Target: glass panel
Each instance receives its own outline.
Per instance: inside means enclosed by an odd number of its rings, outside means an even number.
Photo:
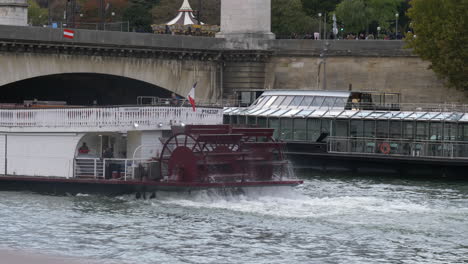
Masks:
[[[247,119],[248,125],[252,125],[255,126],[257,124],[256,119],[256,117],[254,116],[248,116]]]
[[[361,120],[351,120],[350,127],[350,136],[353,137],[363,137],[363,121]]]
[[[342,97],[338,98],[337,98],[334,105],[334,108],[344,108],[346,104],[347,99],[345,98],[340,98]]]
[[[462,141],[468,141],[468,124],[463,125],[464,128],[462,129],[464,130],[463,133],[463,137]]]
[[[253,96],[251,92],[240,92],[241,102],[241,106],[249,106],[252,102],[253,100]]]
[[[273,137],[276,139],[278,139],[279,133],[279,119],[275,118],[269,118],[268,121],[268,127],[271,128],[275,129]]]
[[[272,96],[265,104],[263,107],[270,107],[270,105],[279,97],[275,96]]]
[[[413,139],[414,137],[414,122],[403,122],[403,138],[408,139]]]
[[[295,96],[290,105],[288,106],[293,107],[299,106],[303,99],[303,96]]]
[[[224,115],[223,118],[223,124],[230,124],[230,120],[231,122],[230,117],[229,115],[228,115]]]
[[[279,96],[277,100],[275,100],[275,102],[270,106],[273,107],[277,107],[284,101],[285,97],[286,96]]]
[[[335,137],[348,137],[348,135],[349,121],[345,120],[336,120],[335,124],[335,128],[333,132]]]
[[[457,136],[457,124],[455,123],[445,123],[444,126],[444,140],[450,140],[455,141]]]
[[[377,135],[376,133],[377,138],[388,138],[389,136],[388,137],[389,122],[387,121],[377,121],[376,129],[377,133]]]
[[[424,140],[428,139],[428,123],[426,122],[416,122],[416,139]]]
[[[307,119],[294,119],[294,128],[293,139],[296,140],[307,140],[306,120]]]
[[[267,126],[267,119],[264,117],[257,117],[257,126],[260,128],[266,128]]]
[[[246,123],[246,116],[238,116],[238,124],[243,125],[247,124]]]
[[[233,115],[232,117],[231,115],[231,124],[236,125],[238,121],[238,116]]]
[[[390,124],[390,136],[391,138],[395,138],[399,139],[402,138],[402,130],[401,132],[402,126],[402,122],[398,121],[391,121]]]
[[[294,97],[295,96],[287,96],[281,104],[282,107],[286,107],[290,104]]]
[[[320,107],[322,105],[325,98],[326,97],[320,96],[315,96],[313,101],[311,105],[313,107]]]
[[[257,106],[259,107],[263,107],[263,106],[270,98],[270,96],[266,96],[261,98],[260,98],[258,103]]]
[[[292,133],[293,129],[292,125],[293,125],[292,119],[288,118],[282,118],[281,121],[281,130],[280,139],[285,140],[291,140],[292,138]]]
[[[429,139],[432,140],[441,140],[442,138],[442,124],[439,122],[431,122],[430,124]]]
[[[322,103],[322,108],[329,108],[333,107],[334,103],[334,101],[337,99],[334,97],[326,97],[324,100],[323,105]]]
[[[330,136],[330,124],[331,120],[329,119],[322,119],[321,126],[321,133],[328,133]]]
[[[375,136],[375,123],[377,123],[373,120],[365,120],[364,123],[364,137],[370,137],[374,138]]]
[[[302,107],[308,107],[312,102],[314,97],[312,96],[305,96],[303,100],[300,105]]]
[[[307,137],[309,141],[313,141],[314,142],[319,138],[320,134],[321,124],[321,120],[319,119],[307,119]]]

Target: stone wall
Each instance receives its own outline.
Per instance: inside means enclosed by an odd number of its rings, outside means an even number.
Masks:
[[[0,0],[0,25],[9,25],[26,26],[28,22],[27,19],[27,9],[28,5],[26,0]]]
[[[326,90],[348,90],[349,84],[352,84],[352,89],[358,91],[401,92],[402,103],[468,103],[468,91],[464,91],[445,87],[442,81],[438,79],[432,70],[428,69],[429,63],[421,60],[417,57],[368,57],[364,56],[356,57],[339,56],[326,58]],[[298,89],[323,90],[323,65],[322,63],[319,79],[319,64],[323,60],[319,57],[309,57],[299,56],[291,57],[278,56],[271,59],[266,67],[265,89]]]

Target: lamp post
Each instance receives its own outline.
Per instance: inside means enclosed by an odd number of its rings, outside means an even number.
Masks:
[[[396,20],[395,33],[395,40],[397,40],[398,30],[398,23],[399,13],[396,13],[395,16]]]
[[[321,39],[321,19],[322,13],[318,13],[319,21],[319,39]]]
[[[201,19],[200,15],[202,2],[203,1],[199,0],[198,5],[198,10],[197,15],[198,25],[201,25]]]
[[[381,28],[379,25],[377,28],[378,34],[377,39],[380,39],[380,32]]]

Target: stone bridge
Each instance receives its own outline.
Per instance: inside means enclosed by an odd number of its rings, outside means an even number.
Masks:
[[[198,82],[197,96],[199,100],[217,101],[223,98],[232,98],[235,92],[269,89],[307,89],[348,90],[349,84],[356,90],[369,90],[401,93],[404,102],[418,103],[433,102],[468,102],[468,93],[445,87],[432,71],[427,69],[428,64],[412,54],[401,41],[334,41],[251,39],[212,38],[82,30],[76,30],[74,39],[64,38],[62,29],[13,26],[0,26],[0,86],[32,78],[60,74],[91,73],[124,77],[148,83],[185,96],[194,83]]]

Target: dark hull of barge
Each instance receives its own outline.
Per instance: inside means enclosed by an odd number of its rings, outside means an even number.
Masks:
[[[107,180],[83,179],[71,179],[52,177],[45,177],[23,176],[9,175],[11,176],[0,176],[0,191],[29,191],[46,194],[61,195],[92,194],[107,195],[112,196],[130,194],[139,194],[144,195],[147,193],[150,195],[159,191],[166,192],[172,192],[189,193],[192,191],[206,190],[210,189],[223,191],[230,189],[236,191],[240,191],[245,188],[265,188],[269,187],[294,186],[302,184],[302,181],[273,181],[241,182],[219,183],[195,183],[148,181],[144,181],[134,180],[130,181],[111,179]]]
[[[435,178],[459,180],[468,180],[468,160],[443,158],[430,158],[406,156],[395,156],[376,153],[374,154],[348,153],[328,153],[326,150],[326,144],[318,143],[307,143],[301,142],[300,144],[296,143],[288,143],[285,153],[292,162],[296,170],[305,170],[322,175],[340,175],[363,176],[393,176],[413,178]]]

